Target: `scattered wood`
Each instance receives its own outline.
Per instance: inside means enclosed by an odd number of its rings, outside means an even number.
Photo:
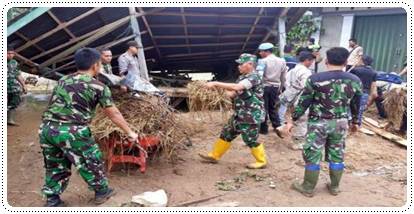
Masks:
[[[212,199],[214,199],[222,196],[225,194],[221,194],[219,195],[211,196],[203,198],[190,201],[185,202],[172,206],[173,207],[183,207],[196,204],[208,201]]]
[[[363,124],[366,125],[367,129],[368,129],[385,138],[386,139],[398,144],[402,146],[408,147],[407,146],[407,140],[399,136],[395,135],[391,133],[376,127],[367,122],[368,121],[363,120]]]
[[[233,202],[223,202],[215,203],[204,205],[202,206],[205,207],[237,207],[241,204],[240,203],[236,201],[231,201]]]
[[[359,129],[360,132],[371,136],[375,135],[375,132],[372,131],[366,128],[362,127]]]
[[[367,117],[364,116],[363,118],[363,122],[364,121],[373,126],[377,128],[382,128],[379,122],[371,118]]]

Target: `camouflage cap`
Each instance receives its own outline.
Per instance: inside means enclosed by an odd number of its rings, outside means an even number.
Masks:
[[[236,60],[235,61],[240,64],[242,64],[248,62],[252,62],[256,63],[257,61],[257,57],[254,55],[246,53],[242,53],[244,54],[241,54],[239,58]]]

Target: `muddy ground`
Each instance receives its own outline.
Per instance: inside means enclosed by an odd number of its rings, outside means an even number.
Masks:
[[[218,135],[222,126],[222,117],[220,113],[215,113],[211,119],[205,118],[197,134],[191,137],[192,146],[180,151],[180,160],[174,163],[170,163],[164,160],[154,160],[149,163],[145,174],[136,171],[135,168],[127,169],[120,167],[109,175],[110,184],[119,193],[102,206],[120,206],[124,203],[129,202],[132,196],[147,191],[154,191],[162,188],[168,193],[168,206],[176,206],[191,201],[218,196],[203,202],[190,204],[190,206],[219,206],[223,205],[240,206],[388,206],[396,207],[406,204],[407,158],[407,149],[376,136],[370,136],[360,133],[348,137],[346,147],[346,164],[347,168],[341,184],[342,193],[337,196],[330,196],[325,186],[329,179],[326,162],[322,164],[323,169],[316,190],[316,195],[312,198],[308,198],[290,189],[291,182],[298,178],[302,179],[304,163],[300,151],[290,150],[289,140],[282,140],[273,133],[260,137],[260,141],[264,141],[269,161],[268,169],[246,171],[245,165],[253,160],[249,150],[238,137],[235,141],[231,149],[217,165],[201,163],[197,153],[209,150],[212,144]],[[40,193],[44,175],[43,160],[38,142],[37,131],[40,121],[40,117],[46,102],[27,102],[19,108],[17,119],[21,126],[7,128],[7,200],[11,206],[41,206],[45,203]],[[93,197],[93,192],[89,191],[86,185],[77,173],[73,173],[68,189],[63,193],[62,198],[69,206],[95,206],[90,201]],[[181,117],[193,121],[198,117],[184,112]],[[218,188],[231,189],[224,192]],[[269,187],[272,182],[274,188]]]

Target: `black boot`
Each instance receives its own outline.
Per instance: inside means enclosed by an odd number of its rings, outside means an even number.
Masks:
[[[100,191],[96,191],[95,194],[95,201],[94,199],[95,204],[101,204],[105,203],[108,199],[116,194],[116,192],[111,188],[107,188],[106,190]]]
[[[269,134],[268,133],[268,125],[264,122],[265,123],[261,123],[259,133],[265,135]]]
[[[50,195],[52,196],[47,196],[47,201],[45,205],[43,206],[48,207],[61,207],[65,206],[64,202],[60,199],[59,195]]]

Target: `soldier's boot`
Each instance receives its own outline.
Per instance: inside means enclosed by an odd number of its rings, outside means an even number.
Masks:
[[[343,173],[343,169],[344,167],[343,163],[330,163],[330,170],[329,172],[331,183],[326,185],[330,193],[335,196],[339,194],[340,193],[339,186],[340,181]]]
[[[268,125],[264,122],[262,123],[261,123],[259,131],[260,134],[267,135],[268,133]]]
[[[15,126],[19,126],[18,125],[15,121],[15,110],[13,109],[14,110],[9,110],[7,113],[7,125]]]
[[[250,169],[261,169],[266,167],[267,163],[265,151],[263,143],[262,142],[259,146],[251,148],[251,153],[254,157],[256,160],[257,161],[246,166],[246,167]]]
[[[313,165],[316,167],[312,169],[305,169],[304,178],[303,183],[301,184],[297,181],[294,182],[291,187],[295,190],[299,192],[308,197],[313,197],[314,195],[314,189],[318,181],[320,169],[319,170],[319,165]]]
[[[65,206],[64,202],[60,199],[59,195],[49,195],[51,196],[47,196],[47,201],[45,205],[43,206],[48,207],[61,207]]]
[[[213,150],[206,155],[204,154],[199,154],[199,155],[203,160],[204,161],[210,163],[218,163],[218,161],[226,151],[230,148],[231,144],[231,143],[226,141],[222,139],[218,139],[215,143],[213,147]]]
[[[94,203],[99,205],[105,203],[108,199],[116,194],[116,192],[111,188],[107,188],[106,190],[100,191],[95,191],[95,198]]]

